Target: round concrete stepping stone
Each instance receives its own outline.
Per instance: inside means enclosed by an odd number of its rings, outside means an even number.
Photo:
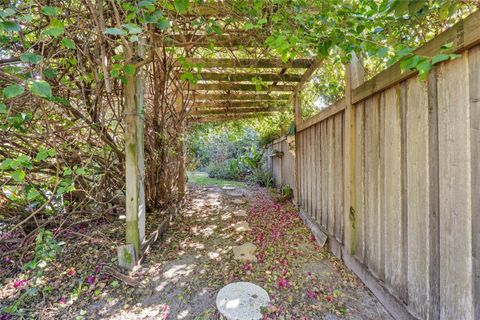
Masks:
[[[250,231],[252,230],[249,226],[249,224],[245,221],[242,221],[235,223],[233,226],[235,230],[235,231],[240,232]]]
[[[229,284],[221,289],[217,294],[216,303],[217,309],[227,320],[258,320],[263,318],[261,311],[262,307],[268,307],[270,300],[268,293],[262,288],[252,283],[246,282],[237,282]]]
[[[234,258],[241,261],[246,262],[250,261],[251,262],[257,262],[257,258],[254,253],[257,247],[252,243],[251,242],[247,242],[240,246],[237,246],[233,247]]]
[[[242,209],[240,209],[233,212],[233,214],[234,216],[239,217],[247,217],[248,215],[247,216],[246,210]]]

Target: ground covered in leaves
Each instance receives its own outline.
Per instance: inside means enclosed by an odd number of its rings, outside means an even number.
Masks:
[[[180,214],[176,216],[165,236],[153,245],[142,266],[130,274],[131,279],[138,281],[129,285],[114,277],[109,271],[115,264],[115,244],[108,237],[109,233],[121,231],[103,223],[94,233],[79,238],[77,234],[83,234],[81,229],[69,234],[76,241],[65,241],[64,247],[56,260],[45,271],[40,284],[32,285],[31,274],[23,272],[12,273],[8,261],[2,261],[2,273],[14,276],[3,277],[0,292],[1,307],[11,306],[18,299],[23,299],[15,315],[35,318],[112,319],[218,319],[215,309],[215,296],[219,289],[230,282],[249,281],[263,287],[270,295],[272,303],[265,311],[264,319],[391,319],[383,307],[353,274],[347,271],[341,262],[326,249],[318,246],[309,230],[305,227],[292,203],[280,201],[278,196],[265,189],[246,190],[242,189],[227,190],[217,187],[191,186],[189,197]],[[234,258],[233,248],[248,243],[256,247],[252,261],[242,261]],[[40,292],[32,297],[25,296],[33,286]],[[2,320],[11,317],[4,311]]]

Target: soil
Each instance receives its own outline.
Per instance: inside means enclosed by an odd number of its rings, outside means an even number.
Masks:
[[[277,195],[266,189],[235,190],[236,195],[232,196],[232,191],[214,187],[190,186],[188,199],[163,237],[153,244],[142,266],[128,275],[142,283],[143,287],[134,288],[101,271],[102,266],[109,265],[114,266],[116,244],[106,239],[108,224],[101,224],[96,232],[103,230],[98,237],[91,235],[92,239],[85,239],[84,252],[71,253],[68,242],[55,266],[47,270],[46,282],[56,283],[43,299],[32,299],[32,303],[24,302],[22,311],[25,316],[38,318],[109,319],[219,319],[215,306],[216,293],[227,284],[238,281],[247,281],[259,285],[269,293],[272,303],[264,312],[264,319],[392,319],[385,309],[365,286],[328,249],[318,246],[310,231],[302,222],[295,207],[289,202],[281,201]],[[0,307],[10,305],[29,285],[13,287],[19,275],[10,273],[10,277],[3,278],[0,290]],[[256,246],[256,262],[235,260],[232,248],[249,242]],[[245,222],[249,228],[234,228],[238,222]],[[245,210],[246,216],[234,215],[240,210]],[[2,320],[9,318],[4,312]],[[71,296],[76,290],[78,296]],[[37,309],[41,304],[42,312]]]

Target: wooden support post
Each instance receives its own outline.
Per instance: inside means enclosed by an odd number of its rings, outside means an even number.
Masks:
[[[295,121],[295,167],[295,190],[294,199],[297,206],[300,206],[301,200],[300,183],[299,150],[299,146],[298,129],[303,120],[301,113],[301,104],[299,92],[295,91],[293,95],[293,101]]]
[[[346,66],[345,78],[345,95],[346,103],[344,129],[344,218],[344,241],[346,250],[350,255],[354,255],[356,247],[355,240],[355,203],[356,199],[355,180],[355,144],[355,125],[356,121],[355,116],[355,107],[352,103],[352,91],[364,82],[364,70],[361,62],[353,52],[351,62]]]
[[[145,205],[144,182],[144,146],[143,127],[144,123],[143,114],[143,75],[141,71],[138,71],[134,74],[127,74],[126,77],[127,82],[124,89],[125,109],[125,154],[126,176],[126,243],[134,246],[136,256],[138,259],[140,245],[145,236]],[[139,53],[143,50],[139,46]]]
[[[179,134],[177,154],[178,154],[178,185],[177,194],[178,198],[177,199],[179,202],[183,200],[185,196],[186,190],[186,179],[185,156],[185,146],[184,142],[185,136],[185,120],[186,116],[182,114],[184,113],[183,99],[182,92],[178,92],[178,97],[176,101],[176,110],[180,121],[179,126]]]

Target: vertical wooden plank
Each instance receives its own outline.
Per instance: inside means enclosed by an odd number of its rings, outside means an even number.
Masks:
[[[313,142],[313,127],[311,127],[307,129],[308,135],[308,143],[309,147],[308,154],[308,204],[308,213],[312,218],[313,216],[313,201],[312,197],[313,183],[313,163],[312,159],[314,147]]]
[[[335,190],[334,194],[335,220],[334,218],[335,223],[334,227],[335,231],[334,235],[339,243],[343,243],[343,239],[342,235],[343,231],[343,203],[344,199],[343,194],[343,156],[342,152],[343,138],[343,113],[340,113],[334,116],[334,158],[335,156],[334,178]]]
[[[480,197],[477,195],[480,195],[480,46],[470,50],[469,55],[469,75],[470,121],[471,147],[471,174],[472,228],[473,277],[473,296],[474,306],[474,319],[480,319],[480,292]]]
[[[354,209],[355,209],[355,232],[356,230],[355,239],[355,255],[360,262],[364,263],[365,249],[365,230],[366,226],[365,215],[365,194],[364,190],[365,176],[365,116],[364,102],[355,105],[355,123],[356,121],[355,130],[355,187],[356,193]]]
[[[316,182],[317,188],[316,192],[317,204],[317,210],[316,221],[321,225],[322,198],[322,188],[321,181],[322,165],[321,152],[322,148],[321,139],[321,125],[320,123],[315,126],[315,127],[317,138],[316,159],[317,157],[317,167],[318,169],[316,175]]]
[[[334,122],[333,117],[327,118],[327,123],[328,155],[328,191],[329,189],[328,198],[328,229],[329,235],[334,235],[335,216],[334,197],[335,190],[334,187],[334,172],[335,168],[334,145],[334,138],[333,134],[334,128]]]
[[[303,167],[302,174],[302,193],[303,197],[302,200],[302,204],[303,210],[307,210],[307,202],[308,198],[307,189],[307,165],[306,156],[308,151],[307,150],[308,146],[307,145],[307,133],[304,129],[302,132],[302,167]]]
[[[402,114],[400,98],[400,86],[396,86],[385,91],[384,144],[383,154],[384,168],[383,172],[384,180],[384,206],[383,213],[385,216],[385,251],[386,255],[385,262],[385,281],[388,288],[398,296],[406,300],[406,276],[404,271],[405,265],[403,254],[405,249],[403,239],[405,231],[402,222],[402,198],[401,175],[402,141],[401,136]]]
[[[317,153],[318,154],[319,143],[317,131],[317,125],[316,125],[312,127],[312,129],[314,137],[314,147],[312,151],[313,155],[314,172],[313,175],[312,179],[313,179],[312,201],[314,205],[314,211],[312,214],[313,219],[317,222],[318,208],[318,186],[317,179],[319,170]]]
[[[366,100],[365,105],[365,219],[366,226],[365,239],[365,253],[366,263],[370,270],[378,277],[381,270],[380,237],[379,198],[379,153],[380,149],[379,146],[380,142],[379,138],[380,134],[379,127],[379,96],[378,94]]]
[[[461,58],[444,64],[440,68],[442,74],[438,79],[438,129],[439,151],[441,155],[439,162],[440,235],[440,302],[440,319],[473,319],[472,252],[472,208],[471,195],[470,114],[468,74],[468,53]]]
[[[408,147],[406,156],[407,172],[407,184],[406,189],[407,195],[407,218],[408,238],[407,242],[408,258],[408,304],[420,318],[427,318],[430,303],[429,294],[429,247],[428,243],[429,235],[429,223],[428,214],[430,206],[429,201],[429,170],[428,163],[429,159],[428,148],[428,99],[425,84],[416,78],[406,80],[406,143]]]
[[[378,159],[379,163],[379,168],[378,172],[379,176],[378,181],[379,185],[378,187],[379,209],[378,211],[380,240],[379,245],[380,257],[379,274],[379,279],[384,282],[385,280],[385,222],[385,204],[386,206],[385,198],[386,196],[384,192],[385,186],[385,160],[383,154],[384,154],[385,144],[388,143],[385,139],[385,92],[380,93],[379,114],[379,155]]]
[[[343,151],[343,197],[344,195],[343,207],[344,239],[345,251],[351,255],[355,255],[356,247],[357,234],[355,217],[356,207],[356,179],[355,175],[356,171],[356,129],[356,108],[352,103],[352,95],[353,89],[357,87],[364,82],[365,77],[365,73],[362,65],[362,61],[352,52],[352,59],[345,69],[345,98],[346,108],[344,114],[344,123],[343,128],[344,132]]]
[[[429,260],[430,270],[429,274],[431,307],[429,317],[431,319],[440,319],[440,240],[439,217],[439,160],[438,117],[437,88],[437,68],[430,72],[428,80],[428,96],[429,150],[429,179],[430,191],[429,199],[430,203],[429,222],[430,233],[429,238]]]
[[[327,126],[327,121],[321,121],[321,129],[322,137],[321,135],[322,151],[322,225],[327,231],[328,227],[328,197],[329,193],[328,178],[327,180],[328,174],[328,165],[329,161],[328,154]]]
[[[298,126],[302,121],[301,112],[301,108],[299,96],[297,92],[294,92],[293,101],[294,112],[295,122],[295,177],[295,199],[297,206],[301,206],[302,201],[301,188],[301,180],[300,151],[300,134],[297,130]]]

